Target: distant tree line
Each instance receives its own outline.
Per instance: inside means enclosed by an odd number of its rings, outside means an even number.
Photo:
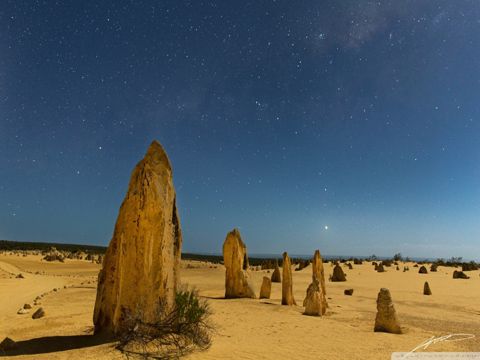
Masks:
[[[36,242],[27,242],[4,240],[0,240],[0,251],[46,251],[53,247],[60,251],[79,252],[80,251],[99,254],[105,254],[106,247],[93,245],[71,244]],[[438,266],[462,267],[462,271],[478,270],[480,265],[472,261],[468,262],[464,262],[462,257],[452,257],[446,260],[441,258],[432,262]],[[250,266],[261,266],[262,269],[274,269],[276,261],[281,267],[283,263],[283,259],[279,256],[278,258],[273,257],[269,258],[249,257],[248,260]],[[215,255],[187,253],[182,253],[182,259],[187,260],[206,261],[217,264],[223,264],[223,255]],[[357,265],[362,263],[363,260],[374,261],[379,259],[375,254],[367,257],[349,257],[323,258],[324,262],[332,261],[341,263],[352,262]],[[392,261],[395,263],[399,261],[411,262],[412,260],[408,257],[403,257],[401,253],[395,253],[392,258],[383,260],[383,265],[390,266]],[[311,263],[311,259],[299,258],[292,257],[291,260],[292,264],[298,265],[298,269],[303,269]],[[429,261],[416,261],[419,265]]]
[[[101,254],[105,254],[106,248],[107,247],[91,245],[73,244],[52,243],[34,242],[24,242],[18,241],[0,240],[0,251],[46,251],[53,247],[61,251],[78,252],[80,251]]]

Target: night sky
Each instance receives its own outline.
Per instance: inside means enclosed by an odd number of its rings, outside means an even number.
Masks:
[[[325,255],[393,255],[396,251],[408,256],[480,258],[480,2],[459,0],[323,1],[284,0],[270,1],[31,1],[5,0],[0,3],[0,239],[95,244],[107,245],[133,168],[154,138],[162,142],[172,162],[184,239],[183,251],[219,253],[227,231],[238,226],[251,254],[272,253],[310,254],[318,247]]]

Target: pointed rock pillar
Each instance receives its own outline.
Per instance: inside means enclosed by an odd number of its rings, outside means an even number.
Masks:
[[[255,294],[248,281],[248,276],[245,270],[248,259],[246,246],[242,240],[240,233],[238,229],[235,229],[228,233],[223,246],[223,251],[224,263],[226,271],[225,280],[225,298],[255,298]]]
[[[398,334],[402,333],[397,317],[396,313],[391,296],[389,290],[385,288],[381,288],[377,298],[377,312],[375,321],[374,332],[384,332]]]
[[[275,260],[275,268],[273,272],[271,277],[271,281],[277,283],[281,283],[281,275],[278,263],[278,260]]]
[[[428,282],[427,281],[424,283],[424,287],[423,294],[426,295],[432,295],[432,293]]]
[[[296,305],[295,298],[294,300],[293,293],[292,273],[291,266],[291,262],[287,252],[283,252],[283,263],[282,268],[283,272],[282,281],[282,305]]]
[[[318,279],[321,289],[320,295],[321,293],[322,308],[325,309],[329,306],[326,299],[326,290],[324,270],[323,264],[323,260],[319,250],[316,250],[312,262],[312,283]],[[302,306],[306,306],[306,303],[308,295],[308,289],[307,291],[307,295]]]
[[[125,325],[129,318],[140,316],[144,322],[153,322],[157,317],[160,306],[166,309],[173,307],[179,279],[182,237],[176,202],[176,195],[173,182],[172,167],[165,151],[158,142],[154,141],[150,146],[144,158],[137,164],[132,173],[127,193],[120,209],[112,238],[105,255],[102,268],[99,274],[94,316],[95,333],[108,333],[112,335],[118,335],[125,329]]]
[[[324,298],[320,284],[319,280],[315,278],[309,286],[307,290],[306,298],[305,298],[304,302],[305,310],[303,314],[313,316],[321,316],[325,314],[326,310]]]
[[[270,299],[271,293],[271,280],[269,277],[265,277],[264,275],[261,287],[259,299]]]
[[[339,264],[336,264],[334,268],[333,273],[331,279],[332,282],[339,282],[346,281],[346,277],[345,274]]]

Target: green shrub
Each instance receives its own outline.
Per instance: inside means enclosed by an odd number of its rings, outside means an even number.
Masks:
[[[132,356],[147,359],[176,359],[195,350],[205,350],[211,345],[211,333],[213,329],[209,322],[210,310],[207,302],[199,298],[197,291],[184,288],[176,293],[174,306],[170,309],[164,304],[159,304],[157,314],[157,321],[153,323],[143,322],[140,310],[130,315],[126,322],[125,330],[120,337],[118,348],[128,357]]]

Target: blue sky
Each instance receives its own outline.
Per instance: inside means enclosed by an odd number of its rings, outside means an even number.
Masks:
[[[311,253],[318,247],[324,254],[353,255],[392,255],[397,252],[418,257],[459,257],[480,259],[480,119],[480,4],[475,1],[275,1],[229,1],[189,2],[167,1],[63,2],[45,1],[29,2],[5,1],[0,12],[0,238],[16,240],[108,244],[121,201],[126,191],[130,173],[153,139],[161,141],[172,160],[184,238],[184,251],[220,252],[226,232],[238,226],[251,253]]]

